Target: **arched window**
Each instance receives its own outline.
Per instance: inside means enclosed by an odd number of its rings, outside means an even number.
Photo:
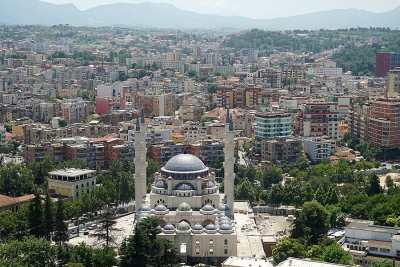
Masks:
[[[199,245],[200,243],[198,238],[196,241],[196,245]]]
[[[210,245],[213,245],[213,241],[214,240],[210,239]]]
[[[226,238],[224,241],[224,245],[227,245],[228,244],[228,240]]]

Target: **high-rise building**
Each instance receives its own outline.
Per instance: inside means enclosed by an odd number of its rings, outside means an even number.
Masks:
[[[81,119],[86,120],[88,115],[88,111],[86,102],[81,98],[77,97],[79,98],[71,99],[63,99],[63,103],[61,105],[61,111],[62,117],[66,120],[68,124],[72,124],[77,122],[77,121]]]
[[[376,54],[376,69],[375,76],[380,77],[385,77],[388,75],[389,71],[395,69],[396,67],[400,67],[400,53],[386,52],[379,52],[377,53]]]
[[[400,109],[400,101],[397,99],[385,98],[387,99],[375,100],[370,101],[370,111],[368,133],[368,141],[374,145],[383,149],[398,149],[400,146],[400,131],[399,127]]]
[[[311,101],[304,103],[301,107],[298,113],[298,120],[300,128],[300,135],[306,137],[311,137],[328,136],[332,139],[337,139],[339,136],[338,124],[339,122],[339,113],[336,108],[338,103],[330,102],[325,102],[317,100],[311,100]]]
[[[393,92],[400,93],[400,67],[396,67],[396,68],[389,71],[388,76],[388,92],[391,93],[395,93]]]
[[[217,92],[217,107],[228,108],[244,107],[247,106],[260,105],[262,100],[261,93],[261,88],[256,86],[250,83],[246,88],[238,88],[234,89],[233,87],[229,86],[222,86],[218,87]]]
[[[291,135],[291,115],[286,113],[270,113],[256,112],[255,115],[256,128],[255,129],[255,137],[266,139],[273,139],[279,137],[287,137]]]

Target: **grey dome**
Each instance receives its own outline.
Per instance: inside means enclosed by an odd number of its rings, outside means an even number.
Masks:
[[[161,205],[157,205],[154,209],[156,211],[166,211],[167,209],[164,205],[160,204]]]
[[[161,230],[162,229],[160,225],[159,225],[155,228]]]
[[[182,231],[186,231],[190,230],[191,227],[190,226],[186,221],[182,221],[178,224],[177,229],[177,230]]]
[[[219,220],[218,224],[219,222],[219,225],[227,224],[231,225],[232,223],[233,222],[229,219],[223,218],[225,219]]]
[[[217,228],[214,224],[210,223],[210,224],[206,226],[206,230],[208,230],[212,231],[217,230]]]
[[[186,202],[182,202],[181,205],[180,203],[177,209],[179,211],[189,211],[191,210],[191,206],[187,203]]]
[[[193,155],[189,154],[180,154],[173,157],[168,161],[164,167],[165,170],[169,171],[184,172],[199,171],[203,170],[208,169],[201,160],[197,157]]]
[[[228,206],[222,205],[218,207],[218,211],[227,211],[230,209],[227,207]]]
[[[156,188],[164,188],[164,184],[163,181],[159,180],[158,180],[155,185]]]
[[[225,231],[227,231],[232,230],[232,226],[228,224],[223,224],[219,226],[219,229]]]
[[[140,211],[151,211],[151,207],[146,205],[142,205],[140,208]]]
[[[201,208],[201,210],[206,211],[214,211],[214,207],[209,204],[206,205]]]
[[[205,228],[201,225],[197,223],[198,224],[195,224],[192,228],[192,230],[199,231],[205,230],[203,229]]]
[[[210,181],[208,181],[205,186],[207,188],[211,188],[215,187],[214,183]]]
[[[171,224],[166,224],[163,229],[164,230],[170,231],[174,231],[175,229],[175,227]]]
[[[230,220],[230,218],[224,215],[222,216],[218,216],[218,221],[226,220],[226,219]]]
[[[192,184],[184,182],[177,184],[174,189],[175,190],[186,191],[195,190],[194,186]]]

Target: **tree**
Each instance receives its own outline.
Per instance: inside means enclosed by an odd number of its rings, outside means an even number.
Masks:
[[[56,247],[52,246],[48,240],[42,239],[37,239],[33,237],[26,237],[21,241],[14,241],[4,244],[0,246],[0,266],[10,266],[23,267],[27,266],[34,267],[54,267],[56,266],[55,262],[57,254],[57,250]]]
[[[300,237],[307,238],[312,235],[312,241],[316,241],[319,235],[325,233],[327,229],[328,223],[328,213],[324,207],[319,203],[314,200],[313,201],[304,203],[301,210],[296,213],[296,218],[292,232],[292,237]]]
[[[300,258],[304,258],[307,257],[307,248],[302,240],[298,239],[290,238],[286,237],[281,240],[274,246],[272,248],[272,256],[275,263],[276,264],[277,264],[285,260],[290,257]]]
[[[308,161],[305,157],[301,156],[296,159],[296,165],[298,168],[298,169],[303,171],[307,169],[309,165]]]
[[[216,84],[212,84],[207,87],[207,92],[210,94],[215,94],[217,92],[218,88],[218,86]]]
[[[65,224],[64,205],[63,200],[61,200],[59,195],[59,198],[57,202],[57,206],[56,213],[54,230],[54,238],[53,236],[54,241],[58,242],[59,247],[61,247],[62,242],[64,242],[68,240],[68,229],[66,223]]]
[[[191,78],[196,76],[197,74],[195,70],[189,70],[187,73],[188,77]]]
[[[326,262],[342,264],[347,265],[356,265],[351,261],[351,256],[340,247],[340,245],[335,243],[327,247],[322,255],[321,259]]]
[[[382,189],[380,185],[380,180],[378,176],[374,173],[372,173],[368,175],[367,179],[368,181],[366,187],[366,192],[369,196],[373,196],[373,195],[382,193]]]
[[[245,178],[242,183],[235,187],[235,199],[245,200],[249,200],[251,202],[255,200],[256,198],[256,193],[253,186],[250,181],[246,178]]]
[[[137,223],[135,227],[135,231],[134,235],[123,242],[121,249],[122,253],[120,267],[131,267],[129,266],[146,267],[150,265],[159,267],[164,266],[169,266],[177,263],[180,261],[180,257],[172,243],[165,239],[156,237],[162,231],[157,228],[159,219],[156,217],[149,217]]]
[[[47,192],[43,209],[43,233],[45,238],[50,241],[51,239],[51,234],[53,231],[53,204],[51,199],[48,193]]]
[[[116,223],[116,221],[113,217],[113,215],[111,211],[107,211],[103,216],[98,227],[97,227],[95,231],[92,235],[96,238],[97,244],[102,244],[100,243],[105,242],[107,246],[114,245],[112,246],[117,246],[116,239],[115,235],[114,237],[115,232],[121,231],[121,229],[115,227]]]
[[[43,230],[42,219],[43,209],[40,195],[37,192],[34,199],[30,201],[29,206],[29,214],[28,212],[29,220],[29,233],[35,237],[38,238],[43,237]]]
[[[393,265],[393,261],[389,259],[378,259],[380,260],[376,260],[372,261],[370,265],[368,266],[371,267],[392,267]]]

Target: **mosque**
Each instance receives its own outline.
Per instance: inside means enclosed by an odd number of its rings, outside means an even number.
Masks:
[[[135,188],[136,210],[135,223],[149,216],[156,216],[160,219],[159,226],[162,231],[159,236],[170,240],[175,246],[182,257],[182,261],[190,264],[201,263],[219,265],[228,257],[237,255],[237,237],[233,212],[234,208],[234,136],[232,120],[227,109],[225,129],[224,195],[219,190],[219,186],[215,180],[215,173],[211,172],[198,157],[190,154],[181,154],[173,157],[155,175],[155,181],[152,185],[150,194],[146,194],[146,138],[144,116],[143,110],[140,119],[137,119],[135,132]]]

